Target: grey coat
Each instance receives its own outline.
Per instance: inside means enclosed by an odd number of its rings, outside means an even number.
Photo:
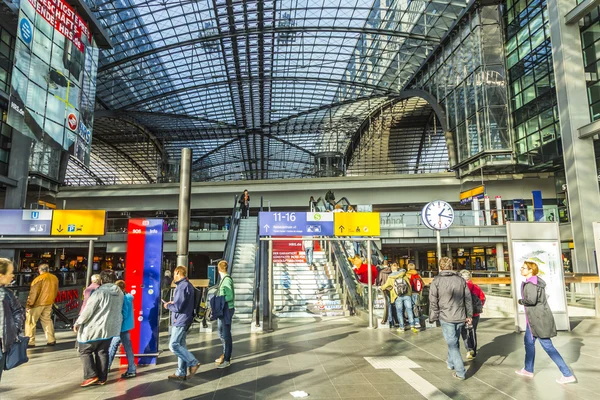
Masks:
[[[433,322],[437,320],[450,323],[460,323],[473,316],[473,309],[470,291],[464,279],[458,275],[456,271],[443,270],[433,280],[430,286],[429,299],[430,305],[429,320]]]
[[[112,283],[108,283],[101,286],[93,292],[88,301],[85,308],[74,325],[79,327],[77,337],[78,343],[84,343],[101,340],[109,339],[113,337],[120,336],[122,321],[122,311],[124,295],[120,288]]]
[[[537,277],[537,284],[529,281],[525,282],[522,286],[522,299],[518,302],[525,306],[525,312],[530,329],[533,336],[539,338],[549,338],[557,336],[557,332],[553,315],[551,310],[548,304],[545,290],[546,284],[541,278]]]

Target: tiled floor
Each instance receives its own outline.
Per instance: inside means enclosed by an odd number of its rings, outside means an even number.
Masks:
[[[425,399],[412,385],[390,369],[376,369],[364,357],[406,356],[420,367],[411,369],[444,394],[440,398],[433,395],[428,398],[475,399],[493,400],[498,399],[550,400],[557,399],[600,399],[600,320],[573,321],[573,332],[561,332],[554,342],[579,379],[579,384],[563,387],[555,382],[560,372],[538,345],[535,379],[523,378],[514,374],[514,370],[522,367],[524,352],[521,334],[513,333],[513,320],[482,320],[479,330],[480,351],[476,360],[470,363],[466,381],[455,381],[445,363],[446,347],[439,328],[417,333],[398,333],[387,329],[369,330],[360,319],[340,317],[323,320],[309,318],[281,320],[277,331],[271,334],[251,334],[245,329],[235,329],[233,363],[228,370],[216,370],[213,361],[221,352],[217,334],[192,334],[188,340],[189,346],[203,364],[194,378],[181,383],[170,382],[165,378],[175,370],[176,358],[167,350],[160,356],[158,365],[139,368],[137,379],[119,380],[120,372],[113,368],[106,386],[80,388],[82,371],[71,332],[63,332],[58,335],[59,344],[54,348],[39,347],[30,351],[30,362],[12,371],[5,371],[0,387],[0,399],[111,399],[292,399],[290,392],[300,390],[310,393],[309,399],[355,398],[360,399]],[[39,345],[44,344],[38,331]]]

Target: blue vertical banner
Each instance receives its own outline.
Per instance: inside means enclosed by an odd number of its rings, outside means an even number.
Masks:
[[[532,191],[533,202],[534,216],[534,221],[545,221],[543,209],[542,192],[538,190],[533,190],[535,191]]]
[[[126,288],[134,297],[134,328],[131,332],[131,340],[138,365],[155,364],[158,352],[160,301],[160,289],[161,269],[163,253],[163,221],[159,219],[129,219],[128,242],[126,260]],[[126,362],[122,357],[121,363]]]
[[[208,267],[208,271],[209,287],[216,285],[216,281],[217,275],[216,271],[217,269],[215,265],[209,265]]]

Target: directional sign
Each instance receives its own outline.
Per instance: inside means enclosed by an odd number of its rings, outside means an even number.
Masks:
[[[56,236],[76,236],[105,235],[106,210],[54,210],[53,213],[51,235]]]
[[[335,236],[380,236],[380,214],[377,212],[338,212],[334,214],[334,228]]]
[[[52,221],[52,210],[8,210],[0,210],[0,235],[13,235],[34,236],[49,235]]]
[[[333,236],[333,213],[317,213],[295,212],[260,212],[259,216],[260,236]]]

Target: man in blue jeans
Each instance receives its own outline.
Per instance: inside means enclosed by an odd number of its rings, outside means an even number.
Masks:
[[[219,286],[218,296],[224,296],[226,303],[223,317],[218,319],[218,330],[223,348],[223,352],[221,356],[215,360],[218,369],[223,369],[229,367],[231,363],[232,345],[233,344],[231,332],[232,318],[235,312],[234,304],[235,300],[235,291],[233,281],[230,275],[228,275],[228,265],[227,261],[223,260],[218,263],[218,271],[220,276],[221,282]]]
[[[176,283],[175,293],[172,301],[164,303],[164,308],[171,311],[171,335],[169,344],[169,348],[178,358],[178,367],[175,374],[167,376],[169,380],[182,381],[188,377],[188,368],[189,370],[189,377],[193,376],[199,368],[200,364],[194,356],[186,347],[186,333],[193,321],[194,307],[194,288],[187,278],[187,268],[183,266],[179,266],[175,268],[173,281]]]
[[[439,262],[440,273],[435,277],[430,286],[429,298],[430,306],[429,318],[430,322],[439,320],[441,325],[443,334],[448,346],[447,368],[454,371],[453,376],[457,379],[464,381],[466,372],[460,351],[459,344],[462,328],[467,324],[472,324],[473,309],[470,291],[465,280],[458,275],[453,269],[452,259],[443,256]]]

